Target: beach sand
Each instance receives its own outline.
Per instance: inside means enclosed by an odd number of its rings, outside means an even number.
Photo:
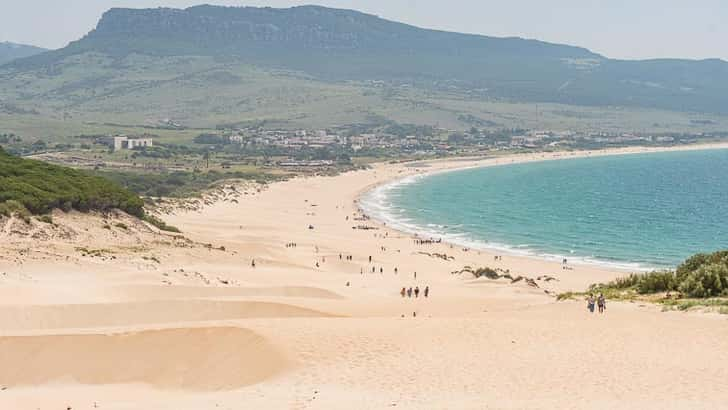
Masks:
[[[573,264],[565,271],[560,263],[503,254],[497,262],[494,253],[445,244],[416,245],[413,237],[371,220],[358,221],[358,197],[377,185],[413,175],[467,167],[571,157],[652,151],[643,147],[604,152],[531,154],[482,160],[447,160],[416,164],[383,164],[333,177],[298,178],[255,189],[192,211],[179,211],[163,218],[183,231],[184,238],[160,233],[123,215],[107,216],[56,213],[54,229],[35,222],[31,230],[14,220],[0,222],[0,409],[240,409],[263,408],[321,409],[358,408],[456,409],[627,408],[723,408],[728,401],[728,319],[725,315],[661,311],[652,305],[609,302],[606,315],[589,314],[583,301],[555,302],[556,293],[579,289],[626,274],[606,267]],[[489,280],[458,272],[467,266],[496,268],[534,281]],[[429,298],[401,298],[401,287],[430,287]],[[352,229],[361,224],[375,229]]]

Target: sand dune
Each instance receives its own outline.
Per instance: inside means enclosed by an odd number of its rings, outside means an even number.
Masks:
[[[344,299],[341,295],[325,289],[313,287],[291,286],[269,287],[224,287],[162,286],[124,286],[106,290],[107,294],[124,299],[137,300],[149,299],[197,298],[224,297],[274,297],[320,299]]]
[[[266,339],[247,329],[229,327],[225,328],[196,328],[156,330],[105,335],[63,335],[16,337],[0,337],[0,385],[7,387],[53,383],[110,384],[145,383],[161,388],[196,390],[217,390],[232,389],[259,382],[285,370],[288,366],[287,360]]]
[[[310,309],[282,303],[246,301],[190,300],[170,300],[163,301],[99,304],[18,306],[3,307],[0,311],[0,332],[5,333],[26,330],[71,329],[143,325],[258,318],[332,317],[333,315]]]

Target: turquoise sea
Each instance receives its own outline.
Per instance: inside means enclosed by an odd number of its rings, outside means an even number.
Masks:
[[[557,260],[565,257],[572,261],[603,264],[634,270],[673,267],[692,254],[728,248],[728,150],[705,150],[609,156],[556,160],[462,170],[409,178],[376,188],[362,198],[361,205],[367,213],[399,229],[475,248],[497,249],[505,253],[527,254]]]

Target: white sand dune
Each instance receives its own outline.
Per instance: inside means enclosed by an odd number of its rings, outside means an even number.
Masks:
[[[142,383],[161,388],[196,390],[220,390],[237,388],[262,381],[288,368],[288,361],[266,339],[247,329],[228,327],[224,328],[195,328],[155,330],[114,334],[87,334],[14,337],[0,337],[0,385],[8,387],[54,383],[109,384],[129,384]]]

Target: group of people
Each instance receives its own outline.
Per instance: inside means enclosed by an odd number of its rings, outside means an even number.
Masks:
[[[342,260],[343,260],[345,256],[345,260],[349,261],[353,261],[353,256],[351,255],[345,255],[339,254],[339,259]]]
[[[590,313],[594,313],[595,307],[595,303],[599,313],[604,313],[606,306],[606,301],[604,295],[600,293],[596,299],[592,293],[587,299],[587,307]]]
[[[414,289],[411,287],[408,288],[404,287],[401,289],[400,294],[402,298],[406,297],[410,298],[414,296],[416,298],[418,298],[420,293],[420,289],[417,285]],[[422,293],[425,298],[429,297],[430,290],[429,292],[429,286],[426,286]]]
[[[286,248],[295,248],[297,247],[297,243],[291,242],[286,244]]]

